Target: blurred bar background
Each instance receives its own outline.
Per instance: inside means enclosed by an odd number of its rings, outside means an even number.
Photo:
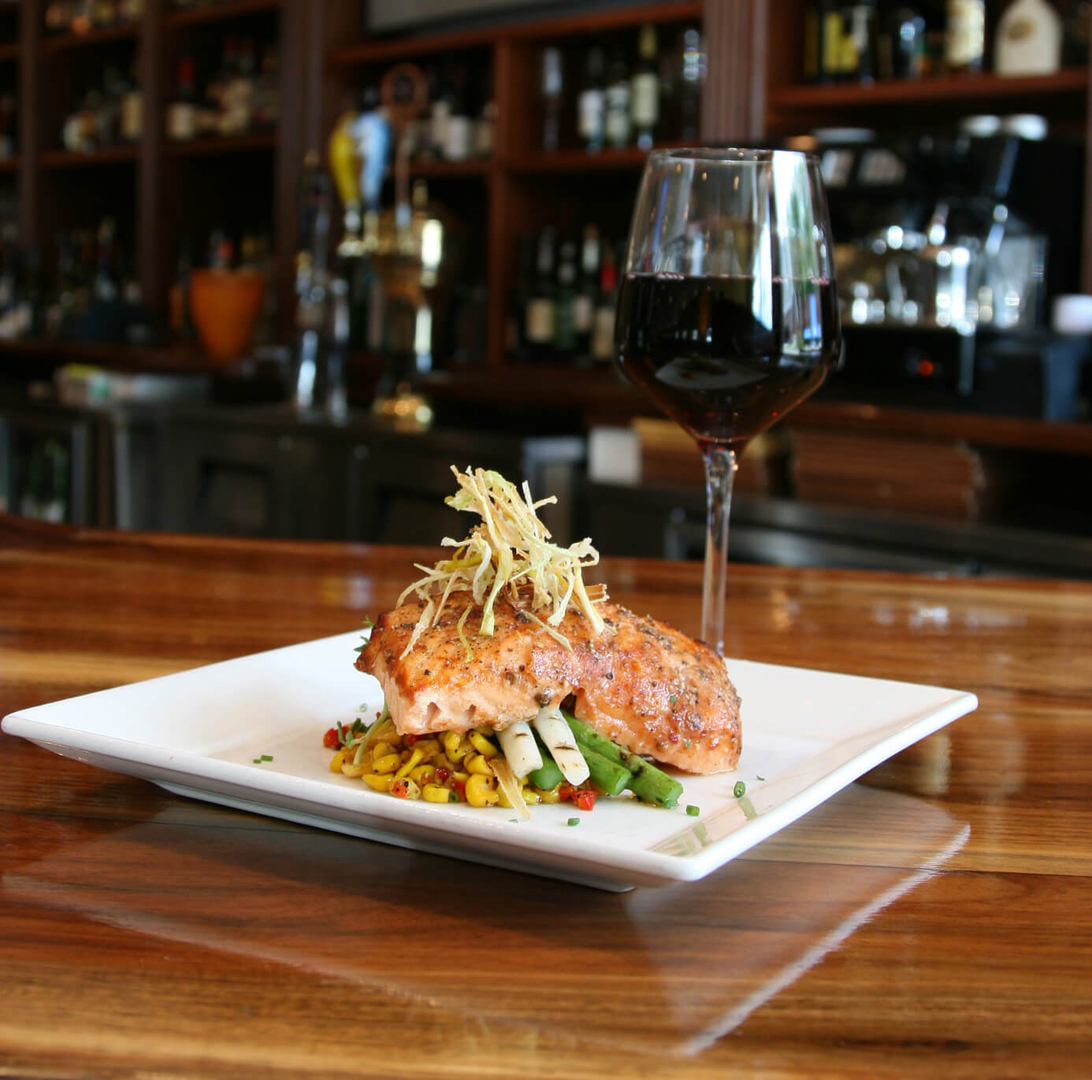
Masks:
[[[1091,3],[1042,0],[684,0],[654,3],[522,3],[517,0],[182,0],[10,0],[0,4],[0,510],[74,524],[175,531],[433,544],[462,525],[441,502],[453,489],[450,464],[495,467],[561,499],[549,523],[562,543],[589,533],[604,554],[699,558],[705,533],[701,459],[690,440],[612,369],[616,269],[642,164],[650,147],[703,143],[800,147],[819,155],[832,208],[846,359],[827,387],[750,448],[739,475],[730,557],[778,564],[1092,577],[1090,350],[1092,332],[1092,210],[1088,176]]]

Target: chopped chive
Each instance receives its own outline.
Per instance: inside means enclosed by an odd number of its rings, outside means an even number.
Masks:
[[[253,763],[257,764],[261,764],[261,759],[259,758],[255,758],[254,760],[253,758]]]
[[[690,739],[686,739],[688,740],[684,740],[684,748],[686,749],[690,749],[692,744]]]
[[[756,780],[761,781],[765,781],[766,778],[762,776],[756,776]]]
[[[512,823],[518,824],[520,820],[516,819],[508,819],[509,822]]]
[[[677,696],[673,694],[669,698],[670,704],[673,706],[677,703]]]
[[[260,760],[264,762],[265,761],[273,761],[273,757],[270,755],[266,755],[264,754],[260,756]]]
[[[700,808],[695,805],[688,805],[686,808],[686,813],[690,816],[695,817],[699,816],[700,812]]]
[[[580,819],[577,817],[571,817],[567,821],[567,826],[572,827],[579,825]]]
[[[736,782],[733,791],[734,796],[738,799],[742,797],[746,792],[746,784],[742,780]]]
[[[455,791],[451,791],[448,798],[449,803],[457,803],[460,801],[458,795]]]

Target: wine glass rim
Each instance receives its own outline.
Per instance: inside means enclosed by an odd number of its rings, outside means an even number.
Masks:
[[[691,147],[665,148],[651,150],[649,160],[655,159],[659,162],[675,161],[686,162],[699,162],[712,166],[759,165],[770,164],[776,159],[794,158],[811,164],[817,162],[815,155],[805,151],[784,149],[713,146],[695,146]]]

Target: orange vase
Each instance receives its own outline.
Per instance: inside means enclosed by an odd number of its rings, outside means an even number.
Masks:
[[[226,363],[239,359],[248,351],[264,298],[265,280],[261,274],[252,270],[225,270],[193,269],[190,274],[190,313],[196,331],[208,356],[215,361]]]

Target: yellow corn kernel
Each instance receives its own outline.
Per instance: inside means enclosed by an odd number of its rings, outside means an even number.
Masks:
[[[430,762],[442,752],[442,749],[436,740],[430,738],[421,740],[415,744],[414,749],[419,751],[421,755],[420,762],[425,763]]]
[[[558,788],[547,790],[542,789],[532,786],[531,790],[540,798],[543,803],[550,804],[555,804],[560,802],[560,796]]]
[[[489,776],[493,775],[491,766],[488,761],[483,755],[477,754],[472,754],[466,758],[464,764],[467,771],[471,774],[475,774]]]
[[[333,756],[330,762],[330,771],[334,773],[340,773],[345,756],[344,750],[339,749]]]
[[[464,770],[456,770],[452,772],[451,779],[465,783],[469,780],[471,774]]]
[[[379,741],[372,745],[372,752],[373,758],[377,758],[389,755],[394,749],[388,741]]]
[[[421,762],[422,752],[415,747],[414,748],[397,772],[397,777],[405,777],[409,775],[416,766]]]
[[[473,807],[485,807],[495,805],[500,797],[494,787],[494,781],[491,777],[480,774],[474,774],[466,781],[466,800]]]
[[[346,776],[352,778],[356,778],[362,776],[367,770],[364,765],[357,765],[349,762],[344,762],[341,767],[341,773]]]
[[[472,746],[463,734],[452,732],[446,732],[443,736],[443,744],[447,755],[453,763],[459,763],[471,752]]]
[[[443,786],[432,783],[426,783],[423,788],[423,795],[424,801],[436,803],[447,803],[458,800],[456,793]]]
[[[400,758],[397,753],[391,752],[381,756],[375,757],[373,761],[373,767],[376,773],[393,773],[400,765]]]
[[[435,775],[435,768],[430,764],[419,764],[408,773],[409,778],[420,785],[424,786],[433,782]]]
[[[495,733],[493,727],[489,725],[480,725],[476,730],[485,736],[491,736]]]
[[[542,802],[542,798],[532,786],[525,786],[520,790],[526,804],[530,805],[534,805]]]
[[[486,737],[476,730],[472,730],[469,734],[469,740],[474,747],[484,758],[488,759],[494,757],[498,753],[498,749]]]
[[[390,774],[383,775],[372,773],[364,773],[361,777],[362,781],[373,790],[379,792],[384,793],[388,792],[390,784],[394,779]]]

